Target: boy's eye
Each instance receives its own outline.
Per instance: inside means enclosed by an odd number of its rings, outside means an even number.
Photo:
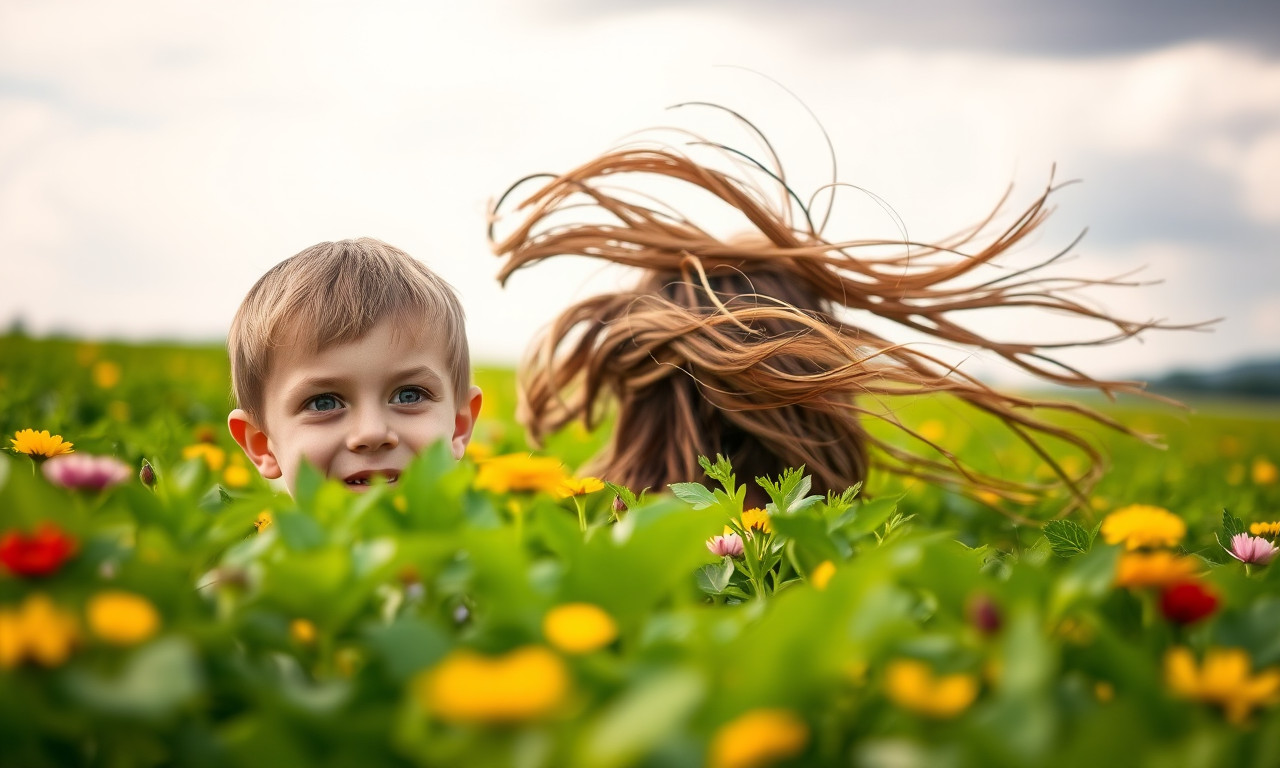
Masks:
[[[422,389],[417,387],[406,387],[395,392],[392,398],[393,404],[415,404],[423,401],[429,399],[428,393]]]
[[[321,411],[329,411],[337,409],[341,407],[341,403],[336,396],[329,394],[323,394],[311,398],[305,403],[304,408],[308,410]]]

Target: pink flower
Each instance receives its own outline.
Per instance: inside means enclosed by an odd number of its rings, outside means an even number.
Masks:
[[[718,556],[742,557],[744,551],[742,538],[736,533],[728,533],[723,535],[715,536],[707,541],[707,547],[714,554]]]
[[[1228,552],[1233,558],[1245,563],[1255,563],[1266,566],[1280,550],[1264,538],[1252,536],[1247,533],[1240,533],[1233,536],[1231,540],[1231,546]]]
[[[47,461],[42,465],[42,470],[46,478],[54,484],[73,489],[101,490],[129,479],[133,473],[129,466],[112,457],[75,453],[54,458]]]

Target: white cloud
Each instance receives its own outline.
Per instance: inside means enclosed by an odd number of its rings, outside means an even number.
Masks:
[[[70,328],[96,335],[218,337],[248,286],[271,264],[318,240],[368,234],[401,245],[441,272],[464,295],[477,358],[513,360],[536,329],[578,295],[620,279],[584,263],[548,264],[519,275],[501,292],[483,236],[486,202],[526,172],[567,169],[646,125],[688,122],[722,137],[728,121],[706,110],[661,111],[678,100],[709,99],[746,112],[773,138],[801,190],[822,184],[828,171],[820,135],[798,104],[763,77],[715,64],[747,66],[790,87],[814,110],[835,141],[843,178],[879,193],[903,217],[913,237],[940,238],[982,216],[1012,179],[1018,205],[1036,195],[1056,160],[1063,179],[1132,154],[1173,159],[1227,175],[1243,209],[1264,227],[1280,222],[1280,102],[1280,63],[1213,45],[1194,45],[1128,57],[1065,60],[923,51],[899,47],[847,50],[816,46],[799,28],[773,16],[671,7],[585,21],[542,22],[535,7],[519,3],[230,3],[207,7],[136,0],[125,4],[11,3],[0,31],[0,255],[25,295],[58,297],[57,301],[4,300],[0,314],[22,313],[35,329]],[[1204,252],[1156,262],[1168,285],[1142,294],[1153,315],[1181,316],[1176,284],[1203,285]],[[874,203],[842,192],[845,210],[833,233],[896,236],[896,224]],[[1061,195],[1062,210],[1036,245],[1047,253],[1084,226],[1078,203],[1096,193],[1090,186]],[[1269,343],[1246,324],[1223,347],[1243,352]],[[1185,347],[1152,342],[1144,348],[1152,364],[1184,357]],[[1133,255],[1108,252],[1106,231],[1087,242],[1101,254],[1097,269]],[[1153,234],[1150,249],[1169,248]]]

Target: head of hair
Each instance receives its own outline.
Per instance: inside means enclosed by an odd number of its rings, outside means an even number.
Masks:
[[[270,268],[250,289],[233,319],[227,342],[231,365],[233,393],[238,405],[255,418],[262,418],[266,384],[277,348],[298,345],[313,353],[361,339],[383,320],[395,319],[406,332],[443,340],[455,398],[461,398],[470,385],[470,361],[463,309],[453,289],[442,278],[403,251],[371,237],[316,244]]]
[[[869,315],[958,349],[987,351],[1046,382],[1104,392],[1141,392],[1139,382],[1098,380],[1052,358],[1052,348],[1116,342],[1159,324],[1118,319],[1081,302],[1073,293],[1088,285],[1124,285],[1119,279],[1076,279],[1038,274],[1067,251],[1025,267],[995,266],[1044,221],[1052,185],[1007,224],[989,233],[1006,200],[978,225],[943,242],[826,239],[814,213],[788,185],[781,166],[766,140],[771,166],[696,136],[690,145],[733,162],[732,174],[666,145],[620,147],[562,175],[531,176],[518,182],[494,205],[493,222],[500,220],[505,203],[530,180],[544,180],[516,206],[517,224],[505,238],[489,233],[494,252],[504,259],[499,280],[554,255],[585,256],[641,270],[634,287],[586,299],[566,309],[544,332],[521,365],[519,417],[535,441],[576,419],[592,427],[609,417],[617,418],[612,440],[590,470],[634,489],[700,479],[697,456],[729,456],[740,477],[773,476],[803,464],[817,491],[838,491],[866,479],[872,468],[1013,498],[1066,485],[1077,503],[1102,472],[1101,454],[1079,431],[1046,414],[1069,412],[1133,435],[1124,425],[1077,402],[1030,398],[993,389],[931,353],[928,345],[895,343],[850,320]],[[1025,483],[981,471],[955,453],[904,424],[887,404],[902,395],[947,394],[997,418],[1054,470],[1055,483]],[[959,322],[973,309],[1037,308],[1096,321],[1109,328],[1101,337],[1066,345],[990,338]],[[620,189],[620,179],[657,181],[741,218],[742,234],[720,239],[680,210],[649,195]],[[1046,438],[1063,442],[1084,456],[1083,471],[1069,475],[1044,445]],[[863,427],[868,418],[890,423],[906,436],[892,441]]]

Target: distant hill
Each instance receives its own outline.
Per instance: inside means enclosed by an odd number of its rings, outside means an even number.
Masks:
[[[1148,390],[1169,394],[1226,395],[1273,398],[1280,398],[1280,359],[1248,361],[1215,370],[1202,371],[1178,370],[1149,380]]]

